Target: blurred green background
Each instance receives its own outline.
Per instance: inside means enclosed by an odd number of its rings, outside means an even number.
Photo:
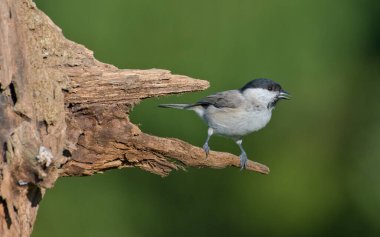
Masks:
[[[176,73],[210,81],[211,87],[207,91],[144,101],[135,108],[131,116],[134,123],[140,124],[143,131],[155,135],[179,138],[201,147],[206,137],[206,127],[196,115],[188,111],[158,109],[157,104],[192,102],[211,93],[240,87],[248,81],[258,77],[268,77],[278,82],[293,95],[293,100],[280,103],[274,112],[271,123],[263,130],[245,138],[244,145],[250,159],[266,164],[271,168],[271,175],[265,176],[232,168],[220,170],[196,169],[174,172],[166,179],[137,169],[114,170],[91,177],[59,179],[54,189],[48,191],[41,205],[34,231],[33,237],[90,236],[337,236],[380,236],[380,108],[378,104],[380,93],[380,0],[355,0],[287,0],[191,1],[169,0],[64,0],[37,0],[37,6],[44,11],[61,27],[65,36],[92,49],[99,60],[124,68],[164,68]],[[239,154],[239,148],[230,140],[213,136],[210,144],[212,149]]]

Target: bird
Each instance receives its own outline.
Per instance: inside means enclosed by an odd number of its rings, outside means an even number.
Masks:
[[[265,127],[269,122],[272,115],[272,111],[280,100],[284,100],[290,99],[290,94],[283,89],[280,84],[266,78],[259,78],[250,81],[239,89],[229,90],[216,93],[208,96],[192,104],[160,104],[159,107],[189,110],[193,111],[206,123],[208,127],[206,140],[203,146],[207,158],[210,151],[209,141],[212,135],[215,134],[230,138],[237,144],[240,149],[241,153],[239,157],[241,170],[245,169],[247,165],[248,159],[247,155],[242,145],[243,137],[249,134],[257,131]]]

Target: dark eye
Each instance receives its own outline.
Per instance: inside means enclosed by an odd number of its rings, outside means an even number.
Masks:
[[[268,90],[271,91],[273,90],[273,86],[271,84],[269,87],[268,85]]]

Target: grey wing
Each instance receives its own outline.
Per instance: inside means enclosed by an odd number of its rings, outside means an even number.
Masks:
[[[208,106],[212,105],[217,108],[235,108],[239,107],[242,103],[243,98],[242,97],[241,93],[237,90],[230,90],[228,91],[220,92],[206,97],[202,99],[193,105],[191,106],[195,106],[200,105],[204,107],[208,107]]]

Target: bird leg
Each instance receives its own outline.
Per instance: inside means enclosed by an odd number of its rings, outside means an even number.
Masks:
[[[207,158],[210,151],[210,146],[209,148],[208,142],[211,137],[213,134],[213,130],[212,128],[208,128],[208,134],[205,144],[203,146],[203,150],[204,150],[206,154],[206,158]]]
[[[248,158],[245,151],[242,146],[242,139],[235,141],[236,143],[239,147],[241,151],[240,160],[241,170],[245,169],[248,161]]]

